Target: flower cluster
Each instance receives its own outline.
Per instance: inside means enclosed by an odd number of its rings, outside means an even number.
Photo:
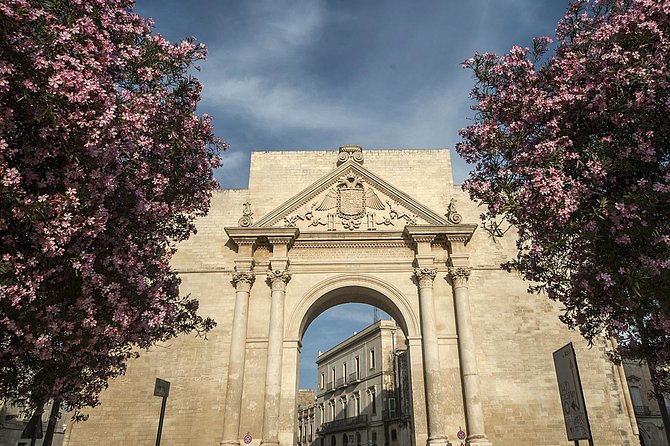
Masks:
[[[474,72],[477,82],[472,94],[477,114],[474,123],[460,132],[463,139],[456,149],[475,168],[463,187],[488,210],[481,216],[486,226],[494,235],[501,235],[501,218],[518,230],[518,256],[504,267],[517,270],[530,282],[532,291],[544,291],[564,304],[563,322],[579,330],[588,341],[604,333],[618,341],[618,357],[645,359],[660,370],[670,364],[670,114],[670,0],[576,0],[558,25],[555,44],[550,38],[536,39],[532,49],[515,47],[506,55],[478,54],[464,63]],[[552,56],[547,52],[553,43],[556,51]]]
[[[152,33],[151,24],[134,13],[131,0],[7,0],[0,3],[0,396],[37,406],[50,397],[61,400],[67,410],[97,404],[97,395],[110,378],[124,372],[126,360],[155,342],[194,330],[202,334],[213,327],[214,321],[197,316],[198,301],[179,295],[179,279],[168,265],[176,243],[194,233],[194,219],[207,213],[215,183],[212,172],[225,145],[214,136],[210,118],[194,114],[202,86],[188,72],[195,61],[205,58],[206,48],[190,39],[175,45]]]

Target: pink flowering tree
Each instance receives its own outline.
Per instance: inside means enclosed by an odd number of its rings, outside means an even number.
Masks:
[[[219,165],[218,153],[226,146],[214,137],[209,117],[194,114],[202,86],[188,73],[195,62],[205,58],[205,47],[187,40],[175,45],[151,31],[151,23],[133,13],[131,0],[5,0],[0,3],[0,397],[37,408],[50,398],[60,402],[69,410],[98,404],[98,395],[110,378],[124,373],[126,361],[154,343],[187,332],[206,333],[215,323],[196,314],[199,302],[179,293],[179,279],[169,265],[176,244],[194,232],[194,219],[207,213],[214,184],[212,169]]]
[[[486,228],[496,237],[512,226],[518,233],[518,256],[503,266],[521,273],[534,292],[543,292],[564,305],[563,321],[590,341],[603,333],[619,342],[613,357],[646,359],[657,371],[667,371],[670,361],[670,0],[579,0],[572,3],[556,31],[555,53],[550,54],[552,39],[536,38],[532,49],[515,47],[506,55],[478,54],[464,63],[473,71],[477,82],[472,94],[476,116],[471,126],[461,130],[462,142],[455,148],[474,168],[463,188],[484,206],[483,220]]]

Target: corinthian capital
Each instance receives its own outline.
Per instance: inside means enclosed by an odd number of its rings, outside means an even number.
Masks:
[[[235,271],[233,274],[232,281],[234,285],[238,291],[250,291],[252,285],[255,279],[255,274],[251,271]]]
[[[469,277],[472,270],[468,267],[449,267],[449,275],[451,279],[454,286],[459,287],[466,286]]]
[[[291,278],[291,274],[286,270],[273,270],[269,269],[268,274],[267,281],[270,283],[272,290],[280,290],[284,291],[286,289],[286,285]]]
[[[414,273],[419,283],[419,287],[432,287],[433,281],[437,273],[437,268],[432,268],[425,267],[421,268],[415,268]]]

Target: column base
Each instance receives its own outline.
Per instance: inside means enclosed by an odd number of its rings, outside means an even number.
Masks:
[[[447,437],[445,436],[435,436],[433,437],[429,437],[427,441],[427,446],[452,446]]]
[[[467,437],[466,441],[466,445],[471,446],[492,446],[492,444],[486,435],[472,435]]]

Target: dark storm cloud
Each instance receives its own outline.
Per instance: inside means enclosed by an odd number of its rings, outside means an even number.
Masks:
[[[179,1],[138,0],[136,9],[142,16],[155,18],[157,31],[174,41],[192,35],[209,46],[209,60],[201,64],[200,79],[204,82],[203,99],[200,109],[213,115],[217,134],[232,146],[224,156],[225,167],[216,175],[225,187],[245,187],[248,154],[251,150],[296,149],[334,149],[344,143],[360,144],[367,148],[422,147],[453,147],[458,140],[458,129],[466,125],[470,115],[468,95],[473,83],[471,72],[461,69],[461,63],[475,52],[506,52],[513,44],[530,45],[534,36],[553,35],[557,20],[563,15],[567,1],[544,0],[454,1],[249,1]],[[466,165],[455,159],[455,178],[460,181],[466,176]]]

